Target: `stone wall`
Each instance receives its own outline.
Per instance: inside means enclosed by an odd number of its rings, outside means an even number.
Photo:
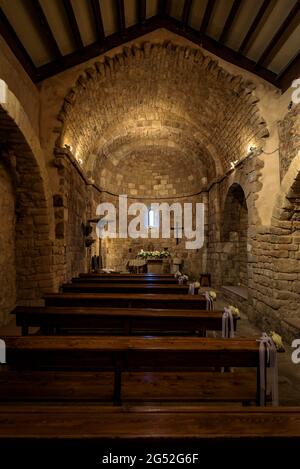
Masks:
[[[300,105],[298,105],[293,107],[279,123],[278,128],[280,143],[279,149],[280,151],[280,173],[281,179],[283,179],[291,163],[299,151],[300,149],[300,128],[299,109]]]
[[[181,239],[176,240],[174,234],[174,230],[170,231],[171,235],[170,239],[161,237],[161,231],[158,238],[151,237],[134,239],[130,238],[103,239],[102,243],[103,265],[107,268],[125,269],[128,260],[135,258],[137,254],[141,249],[148,250],[157,250],[161,251],[166,248],[170,251],[172,258],[176,258],[182,260],[182,270],[193,278],[199,279],[199,274],[206,271],[207,245],[208,220],[207,203],[207,194],[205,193],[200,195],[187,198],[159,200],[151,199],[128,199],[128,205],[134,202],[141,202],[150,207],[151,202],[161,203],[165,202],[170,204],[178,202],[182,204],[187,203],[192,203],[195,209],[195,203],[204,203],[204,244],[201,248],[193,250],[186,249],[186,243],[187,239],[184,235]],[[110,202],[117,207],[117,227],[118,225],[118,199],[113,196],[109,196],[105,195],[104,202]],[[174,221],[172,213],[170,226],[174,228]],[[135,217],[128,215],[128,224]],[[193,227],[195,227],[195,211],[193,213]]]
[[[4,161],[0,158],[0,221],[1,219],[0,228],[0,324],[8,322],[10,312],[16,304],[16,279],[15,248],[15,190],[11,173]]]
[[[61,151],[56,151],[54,162],[57,169],[57,173],[59,180],[59,191],[53,197],[53,202],[55,219],[54,263],[56,274],[56,287],[82,272],[86,271],[90,266],[90,260],[92,253],[91,249],[86,245],[88,220],[96,217],[96,207],[100,200],[100,194],[93,186],[88,183],[69,151],[63,150]]]

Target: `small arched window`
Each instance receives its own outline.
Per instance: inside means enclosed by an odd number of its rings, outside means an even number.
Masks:
[[[150,228],[154,228],[155,224],[154,210],[150,208],[148,211],[148,227]]]

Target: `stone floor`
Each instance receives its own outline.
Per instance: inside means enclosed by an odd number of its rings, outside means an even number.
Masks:
[[[279,397],[281,405],[300,405],[300,364],[296,365],[291,360],[291,354],[293,350],[289,344],[284,343],[285,349],[285,353],[278,354],[279,382]],[[261,332],[261,331],[248,321],[247,317],[241,311],[241,320],[238,324],[237,336],[242,337],[259,337]],[[0,338],[9,335],[20,335],[20,328],[16,327],[15,322],[13,321],[5,327],[0,328]],[[226,305],[220,294],[215,303],[215,309],[222,309]]]
[[[293,350],[289,344],[284,343],[285,353],[278,353],[279,389],[279,397],[281,405],[300,405],[300,364],[294,364],[291,359],[291,355]],[[241,310],[241,320],[238,324],[237,331],[237,336],[242,337],[250,337],[255,336],[260,337],[261,331],[252,324],[249,321],[246,315]],[[222,309],[226,304],[219,294],[215,306],[216,309]]]

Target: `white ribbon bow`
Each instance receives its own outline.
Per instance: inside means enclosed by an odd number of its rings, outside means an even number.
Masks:
[[[270,371],[270,387],[272,399],[272,406],[278,406],[279,399],[278,396],[278,371],[277,352],[276,347],[271,337],[270,337],[264,332],[261,337],[258,341],[260,342],[259,350],[260,384],[260,405],[263,406],[265,405],[265,401],[267,385],[266,380],[266,366],[269,365]]]
[[[233,317],[231,312],[229,308],[224,308],[224,312],[222,316],[222,337],[225,338],[234,338],[234,324]]]
[[[210,293],[206,291],[205,293],[206,303],[206,309],[208,310],[212,310],[213,308],[213,301],[209,294]]]

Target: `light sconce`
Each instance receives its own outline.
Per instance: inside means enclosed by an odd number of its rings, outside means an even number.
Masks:
[[[73,149],[71,145],[65,144],[64,143],[64,147],[71,152],[72,152]]]
[[[233,161],[230,163],[231,169],[234,169],[237,164],[239,160],[234,160],[236,161]]]
[[[258,148],[254,146],[250,146],[248,150],[247,158],[248,157],[258,156],[264,151],[260,148]]]

